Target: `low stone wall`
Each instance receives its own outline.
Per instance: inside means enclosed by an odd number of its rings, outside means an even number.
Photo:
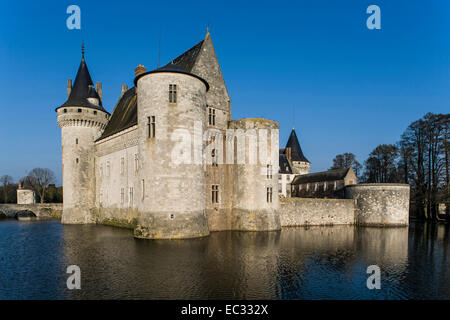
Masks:
[[[279,212],[281,225],[283,227],[298,226],[321,225],[350,225],[355,223],[355,208],[354,201],[350,199],[324,199],[302,198],[284,198],[280,200]]]
[[[29,210],[35,214],[37,218],[51,218],[60,219],[62,214],[63,207],[63,203],[43,203],[45,204],[37,203],[32,204],[0,204],[0,212],[3,212],[6,216],[10,218],[14,218],[15,214],[19,211],[25,210]]]
[[[355,203],[355,220],[358,225],[371,226],[407,226],[409,223],[409,214],[410,186],[407,184],[399,184],[383,183],[377,184],[364,184],[350,185],[345,187],[345,198],[354,199]]]

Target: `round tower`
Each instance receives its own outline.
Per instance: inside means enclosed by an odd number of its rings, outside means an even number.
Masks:
[[[231,143],[230,139],[234,139],[233,150],[226,151],[234,154],[234,177],[232,203],[231,229],[246,231],[263,231],[280,230],[281,228],[278,210],[278,199],[279,135],[279,124],[275,121],[264,119],[251,119],[230,120],[229,128],[234,130],[234,137],[227,137],[227,144]]]
[[[95,199],[95,149],[94,142],[100,136],[108,122],[109,114],[102,106],[101,99],[93,85],[84,57],[84,52],[82,52],[82,59],[72,88],[70,79],[68,83],[68,100],[61,106],[56,109],[58,125],[61,129],[63,182],[63,206],[62,223],[73,224],[95,223],[94,211]]]
[[[135,237],[153,239],[176,239],[208,236],[209,232],[205,210],[205,173],[202,154],[203,146],[202,135],[205,129],[206,92],[209,88],[208,83],[198,76],[191,74],[172,64],[147,73],[142,65],[136,68],[135,85],[137,89],[138,119],[138,157],[139,167],[138,171],[140,190],[138,205],[138,224],[134,232]]]

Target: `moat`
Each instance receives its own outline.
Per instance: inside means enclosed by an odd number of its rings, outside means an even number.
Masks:
[[[96,225],[61,225],[59,221],[45,221],[23,222],[8,220],[0,222],[0,299],[450,299],[450,235],[449,226],[433,224],[413,223],[407,228],[361,228],[350,226],[287,228],[279,232],[214,232],[209,237],[190,240],[171,240],[167,241],[139,240],[133,238],[131,230]],[[68,290],[66,286],[66,267],[73,264],[81,267],[81,290]],[[374,264],[381,268],[381,290],[368,290],[366,286],[366,267]]]

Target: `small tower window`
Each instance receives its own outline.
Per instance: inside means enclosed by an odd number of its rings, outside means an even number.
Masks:
[[[95,116],[97,113],[97,111],[94,110],[93,113]]]
[[[82,109],[80,107],[78,110],[78,113],[81,113],[82,111]]]
[[[177,85],[175,84],[170,84],[169,87],[169,103],[177,103]]]
[[[120,172],[123,176],[124,172],[124,159],[122,156],[120,163]]]
[[[124,188],[121,188],[121,204],[123,204],[125,199],[125,195]]]
[[[217,111],[213,108],[208,108],[209,110],[209,117],[208,121],[209,125],[210,125],[214,126],[215,124],[215,118],[216,116],[215,111]]]
[[[267,179],[272,179],[272,165],[268,164],[267,167]]]
[[[141,182],[142,186],[142,201],[144,200],[145,196],[145,181],[143,178]]]
[[[134,157],[134,164],[135,174],[139,173],[138,172],[139,167],[139,163],[138,154],[135,154]]]
[[[273,190],[272,192],[272,187],[267,187],[267,203],[272,203],[272,196]]]
[[[67,113],[67,109],[64,109],[63,112],[66,113]]]
[[[212,190],[211,197],[212,203],[218,203],[219,201],[219,186],[217,185],[212,185]]]
[[[79,158],[76,158],[76,162],[78,165],[79,162]]]
[[[129,189],[129,205],[132,209],[133,206],[134,200],[134,189],[135,188],[131,187]]]
[[[212,149],[211,154],[212,162],[212,166],[216,166],[217,168],[218,164],[217,157],[217,153],[216,149]]]
[[[148,117],[148,137],[151,138],[155,138],[156,130],[156,121],[155,116],[152,116]]]
[[[76,145],[78,145],[78,138],[76,138]]]

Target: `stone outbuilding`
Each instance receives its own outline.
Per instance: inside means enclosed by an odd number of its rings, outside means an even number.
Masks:
[[[344,195],[340,195],[341,190],[346,186],[356,184],[357,182],[357,178],[352,168],[345,168],[330,170],[327,171],[301,175],[296,175],[291,184],[291,191],[292,197],[311,198],[332,198],[341,197]]]

